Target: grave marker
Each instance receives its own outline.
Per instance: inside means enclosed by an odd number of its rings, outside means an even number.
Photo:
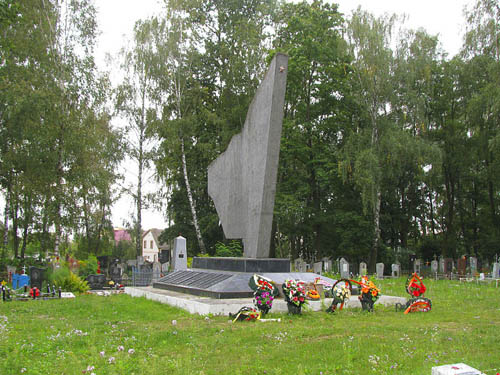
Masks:
[[[38,289],[42,289],[42,284],[44,280],[45,282],[45,269],[32,266],[31,266],[29,270],[30,276],[30,283],[31,287],[37,287]]]
[[[463,276],[467,273],[466,272],[467,261],[465,256],[460,258],[459,257],[457,266],[458,270],[458,274],[461,276]]]
[[[420,275],[421,271],[422,260],[420,259],[416,259],[414,262],[414,273],[416,273]]]
[[[376,274],[378,279],[383,279],[384,273],[384,263],[377,263],[376,266]]]
[[[472,256],[469,258],[470,272],[473,277],[476,274],[478,266],[478,262],[476,257],[472,257]]]
[[[453,271],[453,259],[451,258],[444,258],[444,268],[443,273],[447,274],[451,274]]]
[[[493,278],[497,279],[500,278],[500,263],[493,263],[492,279]]]
[[[394,277],[400,277],[401,273],[401,268],[400,264],[396,263],[391,265],[391,276]]]
[[[349,279],[350,277],[349,268],[349,264],[346,259],[342,258],[341,258],[339,263],[340,267],[340,277],[342,278]]]
[[[431,263],[431,271],[434,275],[435,274],[439,271],[438,270],[439,265],[437,260],[433,260]]]
[[[172,266],[174,271],[185,270],[187,269],[187,257],[186,244],[186,240],[183,236],[179,236],[174,239],[174,251],[172,261]]]
[[[367,275],[367,264],[365,262],[361,262],[359,265],[359,275],[362,276]]]
[[[313,269],[314,273],[321,274],[323,266],[323,262],[319,261],[321,262],[317,262],[313,263]]]

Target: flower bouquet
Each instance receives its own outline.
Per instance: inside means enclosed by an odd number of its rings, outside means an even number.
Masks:
[[[257,308],[263,315],[267,314],[272,307],[272,304],[276,295],[278,294],[278,291],[271,280],[259,275],[255,274],[249,281],[249,285],[254,291],[254,303]]]
[[[373,306],[380,296],[380,289],[378,289],[372,281],[368,280],[368,276],[362,276],[361,280],[359,284],[361,287],[361,293],[359,297],[358,297],[361,303],[363,310],[373,311]]]
[[[256,309],[249,307],[243,307],[235,314],[231,314],[230,312],[229,316],[232,320],[233,323],[237,321],[249,321],[260,320],[261,316],[261,312],[256,310]]]
[[[300,314],[302,305],[307,303],[306,298],[306,291],[304,285],[306,284],[302,281],[287,279],[282,285],[283,290],[288,307],[289,314]]]

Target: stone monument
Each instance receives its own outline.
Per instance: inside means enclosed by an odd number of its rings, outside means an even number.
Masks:
[[[376,273],[377,279],[383,279],[384,275],[384,263],[376,263]]]
[[[495,262],[494,264],[493,262],[492,278],[496,279],[500,278],[500,263]]]
[[[323,262],[321,261],[319,262],[317,262],[313,263],[313,269],[314,273],[321,274],[321,273],[323,269]]]
[[[438,262],[437,260],[433,260],[432,262],[431,260],[431,270],[432,274],[437,274],[438,272]]]
[[[249,279],[256,273],[273,280],[278,286],[288,278],[300,279],[306,282],[313,282],[318,277],[332,284],[334,280],[309,272],[299,272],[306,266],[304,262],[295,263],[297,273],[291,273],[290,259],[269,258],[281,134],[288,62],[288,56],[278,53],[274,58],[250,105],[242,131],[232,138],[226,151],[210,164],[208,170],[208,192],[214,203],[226,238],[231,239],[243,239],[244,257],[194,257],[191,269],[179,268],[179,258],[174,249],[172,260],[173,271],[152,285],[153,287],[214,298],[240,298],[253,296],[253,292],[249,286]]]
[[[473,277],[476,274],[477,270],[478,262],[476,257],[471,256],[469,259],[470,272]]]
[[[367,275],[367,264],[365,262],[361,262],[359,265],[359,276]]]
[[[460,258],[459,257],[457,264],[458,273],[460,276],[464,276],[466,274],[467,260],[465,256]]]
[[[420,259],[416,259],[414,262],[414,272],[420,275],[421,274],[421,270],[422,260]]]
[[[341,258],[339,262],[340,273],[340,277],[344,279],[349,279],[350,277],[349,268],[349,264],[345,258]]]
[[[172,261],[172,265],[173,271],[186,270],[187,268],[187,257],[186,244],[186,240],[183,236],[179,236],[174,239],[174,247]]]
[[[242,132],[233,137],[226,151],[210,164],[208,171],[208,193],[213,200],[226,238],[231,239],[243,239],[244,247],[244,258],[268,258],[269,256],[278,164],[286,85],[288,57],[282,54],[277,54],[272,61],[269,69],[257,91],[248,111]]]
[[[401,273],[401,267],[399,263],[395,263],[391,265],[391,276],[394,277],[400,277]]]

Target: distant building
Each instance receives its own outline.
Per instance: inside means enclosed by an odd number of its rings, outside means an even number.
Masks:
[[[115,244],[117,244],[121,241],[132,241],[131,237],[129,233],[126,229],[122,228],[114,228],[114,238]]]
[[[152,262],[159,261],[159,252],[163,250],[169,250],[168,244],[164,243],[160,244],[159,237],[163,230],[154,228],[148,230],[143,234],[142,239],[142,254],[144,259]]]

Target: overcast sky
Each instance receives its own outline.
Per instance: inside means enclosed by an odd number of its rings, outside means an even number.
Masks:
[[[438,35],[444,49],[450,57],[455,55],[461,47],[464,28],[463,8],[472,4],[473,0],[338,0],[339,11],[348,17],[358,6],[378,16],[387,13],[405,14],[409,17],[406,23],[407,27],[416,29],[422,27],[430,34]],[[125,46],[131,37],[134,24],[137,20],[146,18],[161,12],[163,0],[95,0],[98,11],[98,22],[101,32],[95,58],[100,68],[112,72],[112,79],[114,84],[118,83],[117,65],[106,60],[105,55],[117,56],[121,48]],[[117,202],[113,208],[113,215],[112,219],[114,226],[121,226],[124,220],[130,221],[134,211],[133,202],[128,198],[124,197]],[[166,228],[166,222],[161,213],[149,210],[144,210],[142,224],[143,228]],[[123,171],[127,176],[127,181],[134,181],[136,167],[132,164],[123,166]],[[146,192],[158,189],[151,182],[146,184]],[[145,177],[152,181],[152,171]]]

